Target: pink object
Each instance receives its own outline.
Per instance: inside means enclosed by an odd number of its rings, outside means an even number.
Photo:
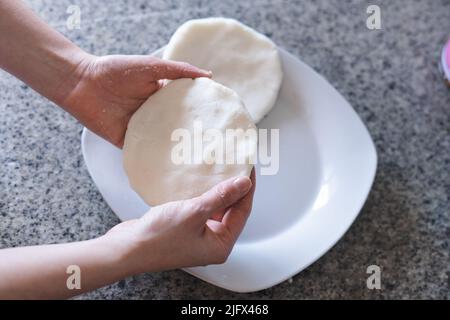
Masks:
[[[450,68],[450,38],[449,41],[447,43],[446,47],[444,49],[446,52],[446,59],[447,69]]]
[[[448,83],[450,83],[450,39],[449,39],[442,52],[441,63],[442,70],[445,78]]]

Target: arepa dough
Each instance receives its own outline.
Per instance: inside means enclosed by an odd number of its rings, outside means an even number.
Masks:
[[[255,159],[257,143],[256,128],[239,96],[232,90],[208,78],[199,78],[195,79],[182,79],[172,81],[155,93],[134,113],[129,122],[125,137],[123,152],[124,167],[131,186],[148,205],[158,205],[166,202],[191,198],[200,195],[215,185],[233,176],[249,176]],[[204,132],[211,128],[223,134],[225,139],[227,129],[238,129],[254,131],[254,136],[248,136],[242,135],[233,141],[227,140],[224,144],[224,159],[229,151],[235,152],[244,162],[229,164],[217,161],[210,163],[203,161],[197,163],[193,157],[191,164],[173,162],[173,152],[176,145],[180,146],[180,140],[174,140],[173,134],[176,129],[186,130],[193,135],[195,124],[201,123]],[[203,143],[202,153],[214,147],[214,139]],[[236,148],[225,148],[228,144]]]
[[[212,71],[214,80],[234,90],[243,100],[246,107],[255,123],[259,122],[274,106],[281,84],[283,75],[278,51],[274,43],[265,36],[233,19],[225,18],[207,18],[187,21],[177,29],[164,50],[163,59],[183,61],[204,69]]]

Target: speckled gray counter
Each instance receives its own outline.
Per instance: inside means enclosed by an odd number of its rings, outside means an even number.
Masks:
[[[260,292],[249,294],[235,294],[203,282],[181,271],[164,272],[133,277],[82,296],[89,299],[110,298],[122,299],[199,298],[263,299],[344,298],[450,298],[449,280],[450,274],[450,93],[440,80],[436,65],[439,48],[450,33],[450,2],[445,0],[425,1],[396,0],[392,1],[307,1],[297,2],[266,0],[239,3],[222,1],[145,1],[29,0],[30,4],[43,18],[86,50],[98,55],[111,53],[144,54],[164,45],[178,25],[189,18],[220,16],[234,17],[268,35],[280,46],[295,54],[322,74],[350,101],[371,132],[379,153],[378,171],[372,192],[358,219],[340,242],[327,254],[291,281]],[[0,70],[0,247],[7,247],[84,240],[101,235],[119,221],[105,203],[91,180],[82,159],[80,144],[81,125],[16,79]],[[381,6],[382,30],[371,31],[366,28],[366,6],[377,3]],[[376,264],[382,267],[382,289],[373,291],[366,289],[366,266]],[[81,30],[66,30],[67,6],[75,3],[81,7]]]

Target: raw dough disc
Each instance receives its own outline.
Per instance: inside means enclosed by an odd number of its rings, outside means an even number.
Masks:
[[[232,90],[208,78],[182,79],[172,81],[154,94],[136,111],[129,122],[123,147],[124,167],[131,186],[148,205],[158,205],[166,202],[191,198],[200,195],[218,183],[234,176],[250,175],[255,160],[257,143],[256,128],[238,95]],[[200,157],[199,161],[192,156],[195,151],[183,152],[179,149],[183,141],[189,141],[192,149],[200,150],[200,154],[216,154],[210,151],[219,143],[216,139],[202,140],[203,147],[194,149],[194,129],[201,133],[206,133],[211,128],[228,139],[222,142],[223,157],[217,157],[218,161],[209,164],[201,159],[213,159]],[[226,135],[226,129],[240,129],[244,133],[254,131],[254,135],[241,135],[237,138]],[[174,154],[180,156],[188,154],[190,165],[173,158]],[[171,136],[177,128],[189,133],[189,140],[184,136]],[[235,153],[231,158],[242,160],[228,164],[225,156]],[[198,131],[201,124],[202,131]]]
[[[281,84],[283,75],[278,51],[275,45],[270,39],[247,26],[233,19],[223,18],[208,18],[188,21],[179,27],[171,38],[163,53],[163,59],[184,61],[201,68],[212,71],[214,80],[234,90],[243,100],[246,107],[255,123],[259,122],[274,106]]]

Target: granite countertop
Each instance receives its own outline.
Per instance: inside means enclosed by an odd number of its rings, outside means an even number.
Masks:
[[[187,19],[212,16],[233,17],[268,35],[279,45],[300,58],[326,77],[350,102],[367,126],[377,147],[379,158],[378,170],[373,189],[359,217],[340,242],[318,261],[291,280],[266,290],[248,294],[237,294],[210,285],[181,271],[163,272],[136,276],[81,296],[88,299],[113,298],[120,299],[200,298],[234,299],[373,298],[450,298],[450,91],[444,86],[437,69],[438,51],[450,33],[450,2],[444,0],[430,1],[397,0],[393,1],[303,1],[259,0],[239,3],[220,0],[146,1],[29,0],[30,5],[48,22],[86,50],[98,55],[115,53],[130,54],[146,54],[165,44],[177,26]],[[10,75],[0,70],[0,248],[82,240],[99,236],[119,222],[102,198],[89,176],[82,158],[80,140],[82,126],[69,116]],[[382,290],[368,290],[366,286],[366,267],[377,263],[382,269]],[[369,30],[366,26],[367,6],[378,3],[381,7],[382,30]],[[72,4],[79,5],[81,12],[81,29],[67,30],[67,7]]]

